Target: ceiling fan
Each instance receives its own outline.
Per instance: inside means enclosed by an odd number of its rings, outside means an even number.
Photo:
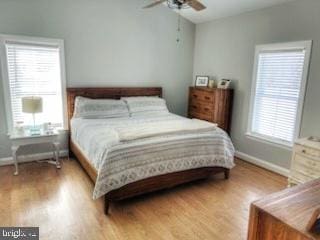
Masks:
[[[181,23],[180,18],[181,20],[180,10],[182,9],[191,8],[197,11],[200,11],[206,9],[206,8],[207,7],[197,0],[155,0],[154,2],[142,8],[146,9],[151,8],[166,2],[168,7],[171,9],[175,9],[179,10],[178,27],[177,29],[178,35],[176,40],[178,44],[180,42],[180,38],[179,36],[181,28]]]
[[[159,4],[167,2],[168,7],[174,9],[182,9],[191,7],[192,8],[197,11],[200,11],[206,9],[206,6],[205,6],[200,2],[197,0],[156,0],[156,1],[144,7],[145,8],[150,8],[159,5]]]

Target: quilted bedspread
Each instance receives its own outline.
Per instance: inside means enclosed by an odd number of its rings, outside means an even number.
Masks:
[[[84,119],[78,118],[72,119],[71,123],[72,141],[76,143],[91,162],[92,165],[97,169],[98,175],[93,194],[93,198],[96,199],[111,191],[130,183],[150,177],[175,172],[204,167],[224,167],[230,169],[234,166],[234,147],[229,137],[224,131],[212,124],[200,122],[169,113],[156,116],[143,116],[119,118],[97,119]]]

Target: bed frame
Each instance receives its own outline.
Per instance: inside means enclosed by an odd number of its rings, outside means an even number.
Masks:
[[[128,184],[118,189],[112,191],[105,195],[105,206],[104,208],[105,214],[109,214],[109,202],[121,200],[135,196],[159,190],[173,187],[178,185],[196,180],[208,178],[211,174],[224,173],[225,179],[228,179],[230,170],[222,167],[204,167],[206,168],[201,168],[183,171],[152,177]],[[98,99],[120,99],[121,97],[136,96],[157,96],[162,97],[162,88],[157,87],[153,88],[147,88],[68,88],[67,91],[68,117],[68,121],[70,126],[70,120],[73,116],[75,97],[80,96]],[[72,142],[71,137],[69,141],[70,149],[70,155],[75,156],[92,180],[94,182],[96,182],[97,172],[78,145]]]

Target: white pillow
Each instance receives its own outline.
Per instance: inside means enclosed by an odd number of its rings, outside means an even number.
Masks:
[[[107,118],[124,117],[128,117],[130,116],[129,111],[127,105],[123,100],[103,99],[92,99],[79,96],[75,99],[74,115],[72,116],[75,118]]]
[[[127,103],[131,116],[145,115],[160,114],[169,113],[165,100],[161,98],[157,97],[125,97],[121,98],[123,100]]]

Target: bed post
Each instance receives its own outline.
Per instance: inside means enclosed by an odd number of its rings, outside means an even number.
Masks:
[[[108,215],[109,213],[109,204],[110,202],[106,194],[104,197],[104,211],[105,215]]]
[[[230,169],[225,169],[224,172],[225,178],[226,180],[229,179],[230,175]]]

